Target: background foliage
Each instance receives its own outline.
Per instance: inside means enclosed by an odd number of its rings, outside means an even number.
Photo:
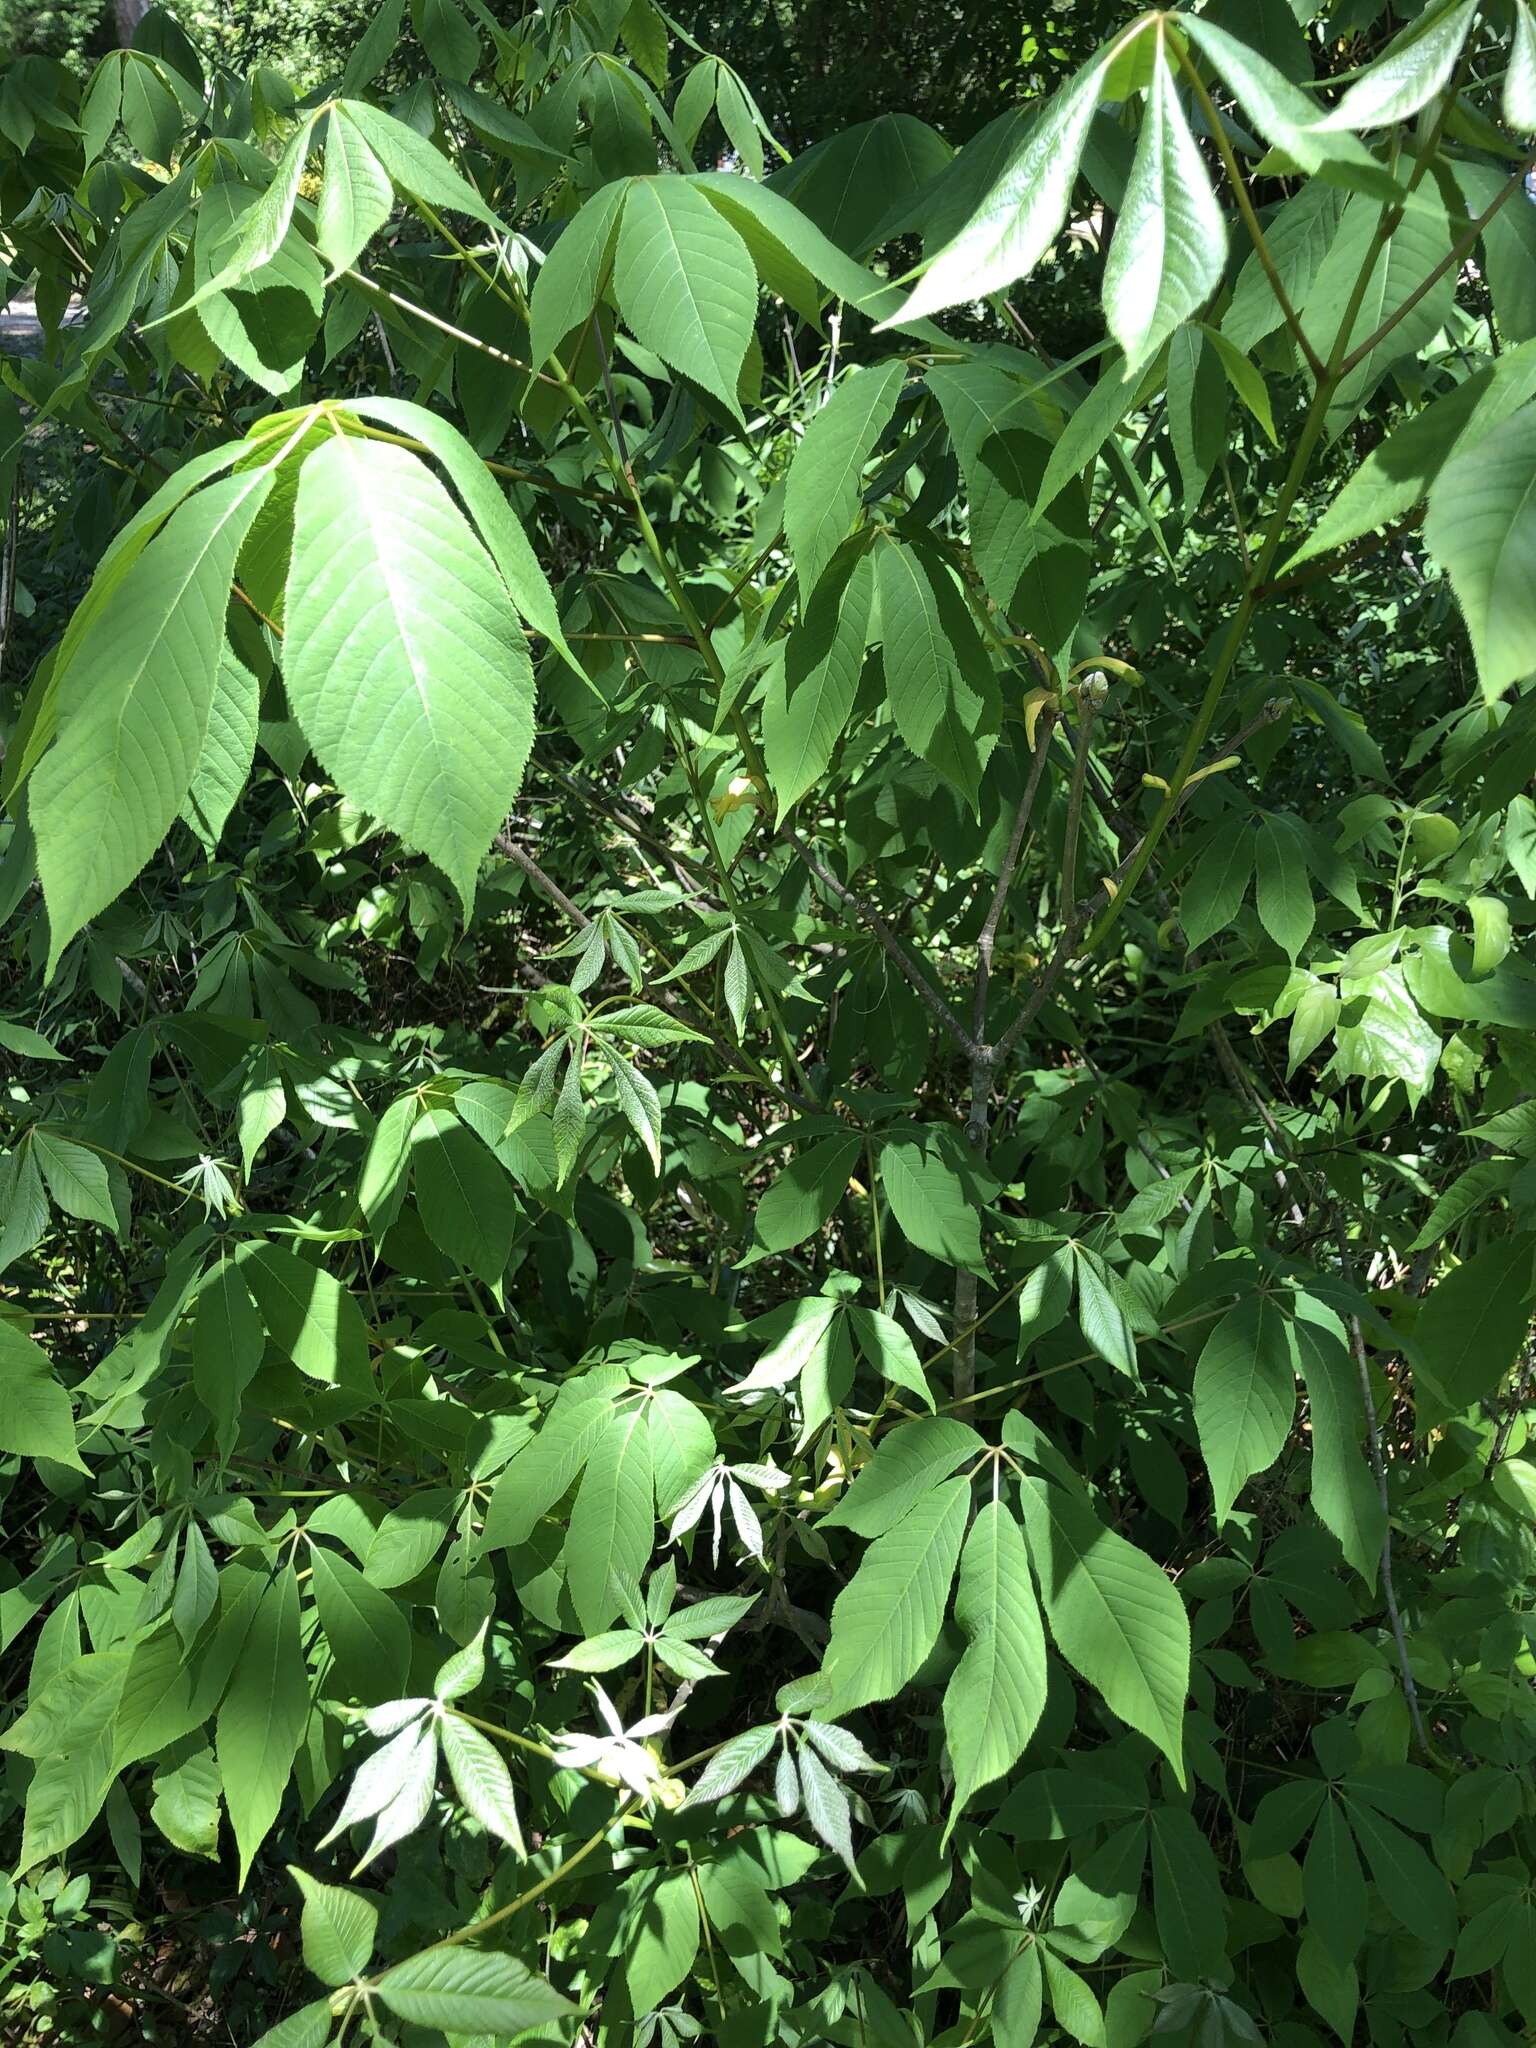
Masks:
[[[467,0],[393,0],[354,18],[151,12],[124,53],[66,35],[0,73],[0,254],[7,297],[36,297],[38,349],[5,359],[0,1052],[0,1653],[11,1710],[0,1734],[0,2027],[7,2039],[850,2045],[1513,2044],[1536,2030],[1531,1304],[1536,1236],[1535,707],[1536,462],[1536,21],[1526,0],[1035,11],[694,10],[595,0],[520,15]]]

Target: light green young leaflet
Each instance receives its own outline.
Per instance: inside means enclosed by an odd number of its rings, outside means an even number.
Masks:
[[[476,872],[517,793],[532,740],[533,677],[527,649],[502,580],[465,520],[420,459],[393,445],[341,434],[306,460],[299,484],[286,612],[285,679],[291,705],[320,761],[349,798],[429,856],[452,881],[467,916],[473,900]]]

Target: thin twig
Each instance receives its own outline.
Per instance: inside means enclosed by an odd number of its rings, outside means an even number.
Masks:
[[[1011,837],[1001,866],[992,900],[978,942],[978,969],[972,1021],[972,1036],[979,1042],[984,1040],[987,1000],[996,937],[1007,898],[1016,871],[1044,769],[1056,715],[1054,708],[1048,705],[1041,711],[1029,778],[1016,813]]]
[[[1079,724],[1070,789],[1063,847],[1059,906],[1069,918],[1076,902],[1076,863],[1091,739],[1097,716],[1097,706],[1087,689],[1078,692]]]
[[[512,860],[579,929],[589,928],[593,921],[545,872],[535,860],[503,829],[496,834],[495,845],[506,857]]]
[[[595,310],[592,316],[592,328],[599,358],[601,374],[610,420],[621,465],[626,479],[632,491],[637,488],[626,440],[619,413],[615,388],[613,383],[609,355],[601,329],[599,313]]]
[[[1384,1519],[1380,1565],[1382,1595],[1395,1645],[1402,1687],[1415,1737],[1421,1750],[1430,1750],[1394,1583],[1388,1477],[1359,1314],[1351,1308],[1346,1319],[1358,1375],[1366,1425],[1369,1456]],[[1355,1288],[1355,1274],[1344,1220],[1336,1202],[1332,1210],[1343,1276],[1348,1286]]]
[[[790,826],[784,826],[781,834],[795,849],[811,874],[872,931],[877,940],[940,1024],[968,1056],[975,1057],[977,1044],[909,953],[881,913],[838,880]]]
[[[1325,365],[1305,333],[1270,250],[1222,120],[1190,54],[1178,37],[1173,39],[1173,48],[1194,92],[1231,183],[1241,215],[1259,261],[1284,320],[1306,362],[1316,384],[1325,375]]]
[[[1264,1099],[1242,1067],[1223,1025],[1218,1021],[1207,1026],[1207,1034],[1229,1079],[1239,1094],[1257,1113],[1272,1138],[1290,1151],[1286,1135]],[[1296,1199],[1283,1168],[1276,1166],[1274,1177],[1282,1198],[1290,1203],[1292,1223],[1303,1230],[1306,1224],[1305,1213]]]
[[[1091,895],[1071,911],[1041,976],[1022,1009],[996,1046],[994,1066],[1000,1072],[1019,1040],[1051,996],[1087,925],[1107,906],[1116,901],[1128,877],[1135,879],[1145,864],[1146,838],[1144,834]],[[1215,760],[1239,752],[1253,734],[1278,718],[1285,709],[1283,698],[1270,699],[1260,714],[1228,741],[1220,744]],[[1171,820],[1200,784],[1191,778],[1184,784],[1166,815]]]
[[[1536,157],[1531,157],[1513,176],[1487,208],[1474,221],[1448,254],[1430,272],[1426,277],[1361,344],[1344,357],[1337,374],[1341,379],[1366,359],[1388,333],[1400,323],[1451,269],[1459,269],[1488,225],[1515,192],[1521,189],[1525,175],[1536,166]]]
[[[788,1082],[778,1083],[760,1065],[716,1031],[706,1013],[682,1001],[672,989],[647,985],[644,992],[647,998],[701,1035],[726,1063],[728,1070],[747,1067],[752,1079],[785,1102],[803,1111],[822,1111],[825,1106]],[[496,834],[495,845],[580,929],[588,929],[594,921],[550,878],[536,860],[504,829]],[[527,977],[537,973],[525,966],[521,970]],[[537,976],[537,985],[548,985],[545,977]]]

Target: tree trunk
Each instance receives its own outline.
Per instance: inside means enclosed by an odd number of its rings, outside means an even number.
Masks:
[[[147,11],[149,0],[114,0],[114,6],[118,43],[125,48],[131,44],[137,26]]]

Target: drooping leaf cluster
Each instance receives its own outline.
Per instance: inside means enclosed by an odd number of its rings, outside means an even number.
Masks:
[[[0,72],[0,291],[37,309],[38,347],[1,363],[0,1482],[8,1549],[0,1569],[0,2030],[20,2040],[164,2017],[284,2048],[343,2041],[1130,2048],[1142,2041],[1500,2048],[1536,2029],[1536,1348],[1536,806],[1535,17],[1527,1],[1431,0],[1402,26],[1368,1],[1258,0],[1029,25],[1020,102],[953,142],[898,106],[787,147],[734,32],[714,51],[646,0],[514,12],[464,0],[384,0],[333,77],[231,69],[199,26],[159,9],[86,76],[34,55]]]

